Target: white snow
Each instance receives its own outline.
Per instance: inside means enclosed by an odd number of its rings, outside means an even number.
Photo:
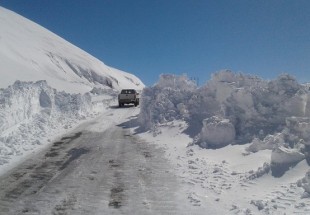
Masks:
[[[46,146],[57,137],[68,131],[87,119],[93,118],[109,110],[111,105],[115,105],[118,91],[122,88],[133,88],[140,90],[145,86],[136,76],[107,66],[96,58],[44,28],[21,16],[0,6],[0,72],[1,76],[0,83],[0,175],[41,148]]]
[[[187,127],[185,121],[174,121],[165,125],[159,126],[160,132],[156,135],[152,132],[146,132],[139,135],[151,143],[165,149],[166,156],[175,167],[175,171],[183,184],[180,194],[187,195],[188,200],[192,206],[199,208],[200,214],[208,213],[217,214],[288,214],[298,213],[306,214],[309,209],[310,199],[304,197],[310,183],[308,177],[304,178],[305,174],[309,168],[307,162],[303,160],[279,178],[271,176],[271,169],[270,165],[272,150],[267,149],[258,151],[257,153],[246,153],[246,148],[250,145],[230,145],[217,149],[204,149],[197,145],[192,145],[193,139],[184,133]]]
[[[199,140],[200,144],[203,148],[214,147],[214,145],[217,149],[219,146],[225,146],[230,144],[234,142],[235,138],[235,129],[233,124],[227,119],[222,119],[216,116],[214,116],[203,120],[203,126],[200,133]]]
[[[285,163],[293,163],[298,162],[304,159],[305,157],[305,155],[300,152],[296,149],[289,149],[282,146],[281,146],[277,148],[276,148],[272,151],[271,158],[271,162],[274,163],[278,164]]]
[[[31,81],[46,80],[51,87],[60,91],[64,91],[74,93],[84,93],[89,91],[95,86],[108,88],[112,87],[118,90],[122,88],[130,88],[141,89],[145,86],[136,76],[107,66],[96,58],[44,28],[24,18],[19,15],[0,6],[0,60],[1,74],[0,87],[5,88],[13,84],[16,80],[25,81]]]
[[[82,94],[71,94],[63,92],[59,92],[47,85],[46,81],[30,82],[17,82],[5,89],[0,90],[0,170],[0,174],[29,155],[34,151],[43,147],[58,136],[68,131],[76,125],[89,118],[92,118],[108,110],[110,105],[113,105],[116,95],[111,89],[109,94],[95,95],[90,93]]]
[[[163,148],[183,186],[178,194],[187,196],[188,203],[197,209],[197,214],[308,214],[310,210],[310,173],[309,169],[310,137],[310,97],[309,86],[300,84],[290,75],[284,74],[273,80],[267,81],[254,76],[234,73],[230,71],[217,72],[203,87],[198,87],[185,76],[161,75],[159,82],[153,86],[144,89],[141,98],[141,108],[137,120],[140,127],[131,124],[132,134],[136,134],[151,143]],[[31,154],[52,142],[54,138],[70,130],[83,128],[85,121],[90,131],[101,132],[105,130],[113,123],[124,122],[126,112],[119,112],[113,108],[118,89],[128,87],[142,90],[145,85],[135,76],[109,67],[83,51],[43,28],[16,14],[0,7],[0,65],[1,69],[0,92],[0,174],[8,170]],[[97,116],[93,124],[86,121]]]
[[[185,81],[185,76],[178,77],[169,74],[161,77],[158,84],[144,89],[142,94],[141,111],[138,117],[139,123],[143,125],[137,130],[144,130],[141,136],[150,142],[164,148],[167,156],[174,165],[177,174],[184,184],[184,191],[192,205],[199,207],[204,211],[214,214],[291,214],[295,213],[306,214],[310,211],[309,157],[310,109],[308,99],[310,94],[308,86],[299,84],[292,76],[284,74],[274,80],[268,81],[252,76],[234,73],[230,71],[222,71],[213,75],[211,80],[201,87],[194,87],[190,81]]]

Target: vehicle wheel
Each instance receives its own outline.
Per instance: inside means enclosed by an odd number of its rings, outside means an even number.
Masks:
[[[136,108],[138,104],[138,102],[135,102],[134,105]]]
[[[119,107],[122,107],[124,105],[121,103],[119,103]]]

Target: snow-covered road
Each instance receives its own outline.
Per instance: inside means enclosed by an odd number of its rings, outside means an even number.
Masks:
[[[168,163],[164,156],[163,150],[145,142],[134,135],[127,129],[122,128],[119,124],[138,114],[139,108],[113,108],[101,116],[80,126],[71,133],[64,136],[58,141],[52,143],[49,147],[42,151],[0,178],[0,214],[7,214],[181,214],[179,201],[180,195],[177,194],[179,184]]]

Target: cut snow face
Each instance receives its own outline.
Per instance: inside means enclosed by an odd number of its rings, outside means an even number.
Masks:
[[[0,62],[1,74],[0,87],[5,88],[13,84],[16,80],[25,81],[31,81],[46,80],[51,87],[60,91],[64,91],[74,93],[84,93],[89,91],[94,87],[119,89],[126,88],[132,88],[141,90],[144,86],[142,82],[135,76],[131,74],[109,67],[94,57],[44,28],[6,9],[0,7]]]
[[[184,120],[189,126],[184,132],[194,139],[192,144],[197,144],[203,148],[220,148],[232,144],[244,144],[251,143],[246,148],[245,153],[254,153],[266,149],[273,150],[270,161],[272,174],[276,176],[281,176],[291,167],[305,159],[309,161],[310,106],[309,99],[310,93],[308,87],[300,84],[292,77],[285,74],[272,81],[267,81],[253,76],[234,73],[230,71],[222,71],[213,75],[211,80],[198,89],[186,76],[165,75],[161,76],[159,81],[156,85],[144,89],[141,98],[141,112],[138,119],[144,129],[151,130],[155,133],[160,133],[160,126],[178,120]]]
[[[46,81],[30,82],[23,82],[17,81],[12,85],[5,89],[0,89],[0,174],[2,168],[6,168],[8,164],[21,159],[34,150],[43,146],[51,141],[54,137],[63,133],[68,129],[72,128],[82,120],[96,116],[106,110],[111,102],[115,100],[116,96],[115,92],[111,90],[105,90],[100,94],[87,93],[82,95],[80,94],[71,94],[64,92],[59,92],[47,85]]]

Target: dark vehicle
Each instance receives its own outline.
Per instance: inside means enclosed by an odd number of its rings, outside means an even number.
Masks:
[[[132,89],[123,89],[119,95],[118,94],[118,99],[119,107],[125,106],[123,105],[126,104],[131,104],[131,103],[137,106],[139,105],[139,101],[140,97],[138,92],[136,90]]]

